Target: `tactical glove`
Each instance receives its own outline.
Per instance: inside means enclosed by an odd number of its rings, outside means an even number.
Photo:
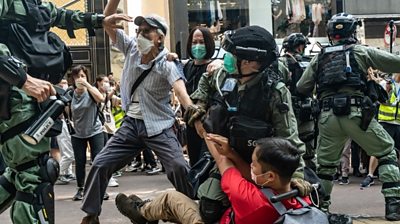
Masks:
[[[294,188],[298,189],[299,193],[299,196],[303,197],[308,196],[310,195],[314,188],[312,186],[309,182],[303,179],[299,178],[292,178],[290,184],[292,188]]]
[[[197,120],[202,118],[206,113],[206,112],[205,108],[203,104],[195,104],[187,107],[183,117],[184,120],[189,126],[194,127],[194,122]]]

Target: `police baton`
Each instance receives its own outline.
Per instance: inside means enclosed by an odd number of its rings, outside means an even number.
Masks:
[[[282,194],[276,195],[272,197],[271,197],[270,201],[273,203],[274,203],[287,199],[295,197],[297,197],[299,193],[299,191],[298,189],[294,189],[290,191]],[[317,184],[312,184],[312,185],[314,189],[318,189],[320,185],[319,183],[315,183]]]
[[[50,96],[49,100],[49,104],[41,114],[37,120],[32,124],[30,126],[21,136],[29,143],[34,145],[38,144],[54,125],[57,118],[63,113],[65,106],[69,103],[71,99],[67,91],[62,90],[59,86],[53,86],[56,90],[57,94],[56,96]]]

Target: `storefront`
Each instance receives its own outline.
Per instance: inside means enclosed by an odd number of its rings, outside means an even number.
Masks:
[[[250,25],[258,25],[263,27],[270,31],[277,38],[277,42],[280,43],[284,37],[294,32],[300,32],[309,37],[315,40],[327,42],[325,26],[326,22],[333,15],[342,10],[342,0],[199,0],[186,0],[187,9],[186,7],[187,12],[179,13],[182,20],[184,14],[188,14],[186,27],[182,27],[179,31],[180,32],[175,39],[176,46],[175,50],[185,57],[185,50],[180,47],[186,45],[178,43],[185,43],[185,38],[187,38],[187,32],[197,26],[209,27],[214,36],[218,47],[224,31],[231,30]],[[186,32],[183,28],[187,28]]]
[[[149,1],[143,0],[121,0],[119,6],[120,12],[126,13],[133,17],[154,13],[164,17],[168,21],[170,28],[166,40],[166,46],[173,52],[177,52],[182,58],[186,58],[186,42],[190,30],[198,26],[208,27],[215,36],[217,51],[220,44],[224,31],[251,25],[260,25],[273,33],[278,44],[282,42],[283,38],[292,32],[300,32],[309,37],[312,43],[318,41],[327,44],[325,24],[334,14],[345,11],[363,20],[364,26],[358,31],[359,39],[365,44],[383,48],[388,47],[383,40],[385,26],[390,19],[400,20],[400,14],[396,13],[396,9],[400,8],[400,1],[396,0],[266,0],[153,0]],[[95,74],[113,72],[118,80],[122,70],[124,59],[123,55],[114,48],[110,47],[109,40],[105,36],[103,31],[98,31],[96,38],[88,38],[85,30],[77,31],[77,39],[70,40],[63,30],[61,34],[74,51],[74,61],[91,67]],[[90,0],[88,1],[79,1],[68,8],[73,9],[78,9],[86,11],[101,11],[106,2],[102,0]],[[135,27],[133,23],[125,24],[125,30],[128,35],[135,35]],[[52,0],[60,5],[65,3],[60,0]],[[394,48],[395,53],[398,48],[395,43]]]

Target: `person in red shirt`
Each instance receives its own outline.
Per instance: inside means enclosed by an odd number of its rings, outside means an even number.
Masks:
[[[250,166],[251,172],[251,181],[244,178],[230,155],[236,152],[229,146],[227,138],[213,134],[207,134],[206,141],[208,147],[217,164],[222,176],[222,189],[228,196],[231,203],[232,207],[226,211],[220,221],[220,224],[230,224],[233,216],[235,224],[273,224],[280,216],[269,200],[262,192],[260,188],[264,187],[272,189],[276,195],[288,192],[292,190],[290,183],[291,178],[296,169],[299,165],[301,154],[297,148],[291,144],[288,140],[280,138],[264,138],[257,141],[256,147],[252,155],[252,162]],[[134,223],[140,224],[151,223],[152,221],[165,220],[185,224],[204,223],[200,215],[198,204],[181,193],[174,191],[170,191],[162,194],[151,200],[142,201],[138,196],[134,195],[127,196],[121,193],[117,195],[116,200],[117,207],[122,214],[126,216]],[[288,209],[295,209],[303,207],[296,199],[292,198],[282,201],[283,205]],[[309,198],[305,196],[304,200],[310,204]]]

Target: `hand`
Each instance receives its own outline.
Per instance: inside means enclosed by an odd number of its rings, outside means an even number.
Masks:
[[[179,59],[179,56],[175,53],[171,52],[167,54],[167,61],[173,61]]]
[[[206,138],[205,137],[207,133],[204,128],[202,122],[199,120],[198,120],[194,122],[194,126],[198,135],[202,138]]]
[[[368,73],[367,80],[370,81],[372,81],[370,80],[377,82],[375,83],[379,83],[380,79],[379,81],[378,72],[378,70],[375,70],[371,67],[368,68]]]
[[[292,178],[291,181],[290,185],[293,189],[294,188],[298,189],[299,193],[299,196],[304,197],[310,195],[314,188],[312,186],[309,182],[303,179],[299,178]]]
[[[107,27],[112,28],[121,29],[124,27],[120,24],[116,24],[120,21],[124,21],[131,22],[133,21],[133,18],[127,15],[123,14],[112,14],[112,15],[105,17],[102,23],[103,27]]]
[[[227,138],[216,134],[212,134],[211,133],[207,134],[206,140],[212,141],[216,147],[216,148],[219,153],[219,154],[229,157],[229,156],[233,151],[229,144],[229,142]]]
[[[88,85],[89,87],[90,85],[91,84],[87,83],[86,79],[82,78],[79,78],[75,80],[75,85],[77,89],[82,90],[86,89]]]
[[[194,124],[196,120],[199,120],[206,112],[206,111],[203,106],[195,104],[196,105],[189,105],[186,109],[185,113],[183,117],[184,121],[190,126],[193,127]]]
[[[215,60],[214,60],[209,64],[208,65],[206,69],[207,73],[210,74],[211,74],[216,70],[222,67],[223,65],[223,60],[217,59]]]
[[[38,102],[42,102],[46,100],[49,96],[57,94],[53,86],[50,82],[38,79],[33,77],[29,75],[27,75],[27,79],[25,83],[22,88],[25,92],[28,95],[33,97],[37,99]]]

